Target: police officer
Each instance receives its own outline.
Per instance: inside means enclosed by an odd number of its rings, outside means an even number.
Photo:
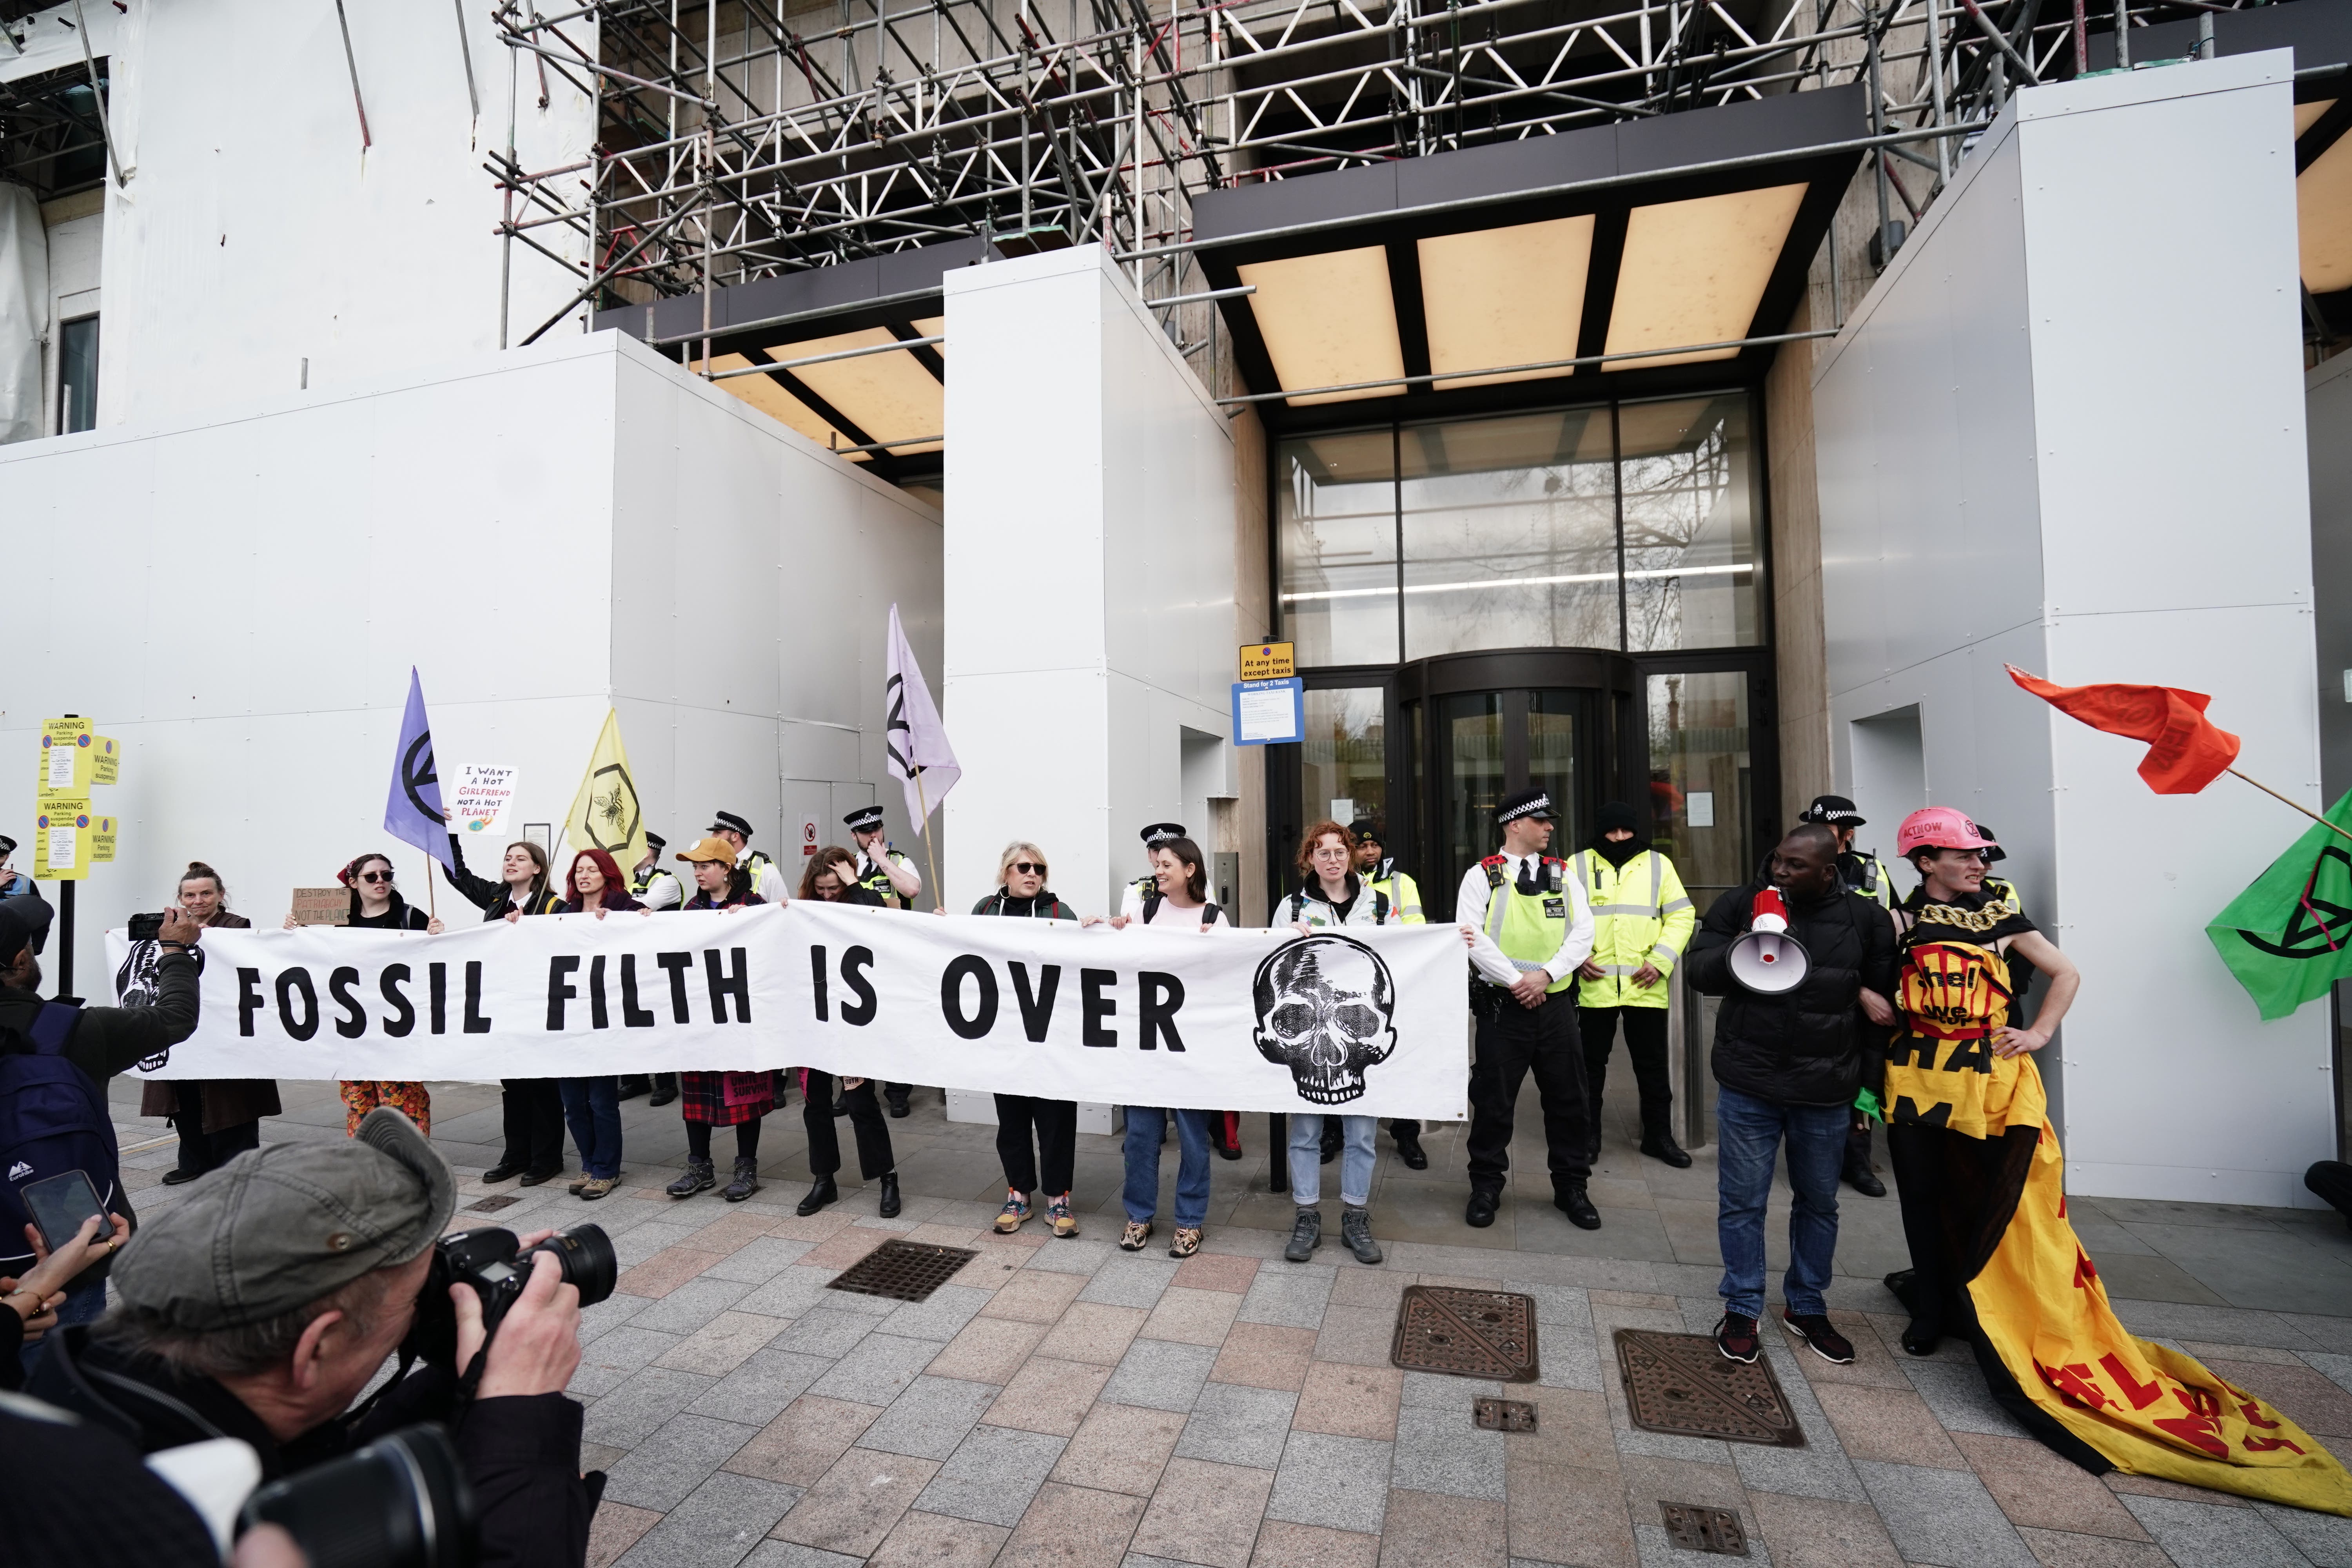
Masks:
[[[2008,956],[2011,979],[2011,1007],[2012,1018],[2021,1020],[2029,989],[2037,972],[2032,963],[2012,947]],[[2023,913],[2021,896],[2013,881],[1986,872],[1981,888],[1990,898],[2013,906],[2018,913]],[[2005,850],[1995,841],[1983,851],[1988,866],[2006,859]],[[1979,821],[1977,825],[1980,837],[1997,839],[1996,830]]]
[[[788,900],[792,892],[781,869],[764,853],[748,847],[752,830],[747,819],[731,812],[719,811],[707,832],[730,845],[736,854],[736,864],[750,875],[752,889],[768,904],[782,904]]]
[[[1838,868],[1847,887],[1891,910],[1897,900],[1887,866],[1874,851],[1853,851],[1854,830],[1866,823],[1853,801],[1841,795],[1818,795],[1800,816],[1801,822],[1824,824],[1836,835]],[[1872,1124],[1867,1115],[1856,1110],[1850,1127],[1842,1179],[1865,1196],[1883,1197],[1887,1189],[1875,1173],[1872,1152]]]
[[[1145,873],[1127,885],[1122,891],[1120,913],[1132,919],[1140,917],[1143,902],[1156,892],[1157,881],[1152,855],[1161,845],[1180,839],[1189,839],[1190,836],[1183,825],[1171,822],[1160,822],[1144,826],[1139,835],[1147,856]]]
[[[1589,1198],[1591,1127],[1572,994],[1577,970],[1592,951],[1592,918],[1584,894],[1559,858],[1546,855],[1558,815],[1545,790],[1528,788],[1506,797],[1496,810],[1503,847],[1466,871],[1456,899],[1457,919],[1475,932],[1471,951],[1473,1009],[1477,1020],[1469,1091],[1472,1115],[1468,1143],[1471,1192],[1465,1220],[1475,1228],[1492,1226],[1498,1207],[1518,1089],[1530,1070],[1535,1076],[1542,1107],[1554,1203],[1579,1228],[1599,1229],[1601,1218]]]
[[[1897,900],[1889,868],[1874,851],[1855,851],[1853,847],[1856,829],[1866,823],[1852,800],[1837,795],[1819,795],[1800,816],[1800,822],[1828,825],[1837,837],[1839,869],[1847,886],[1890,910]]]
[[[660,854],[667,840],[649,830],[646,836],[647,852],[633,869],[628,892],[647,910],[677,910],[687,901],[682,881],[675,873],[659,866]],[[678,1094],[677,1075],[672,1072],[650,1075],[622,1075],[618,1088],[618,1098],[625,1100],[651,1091],[650,1106],[660,1107],[675,1101]]]
[[[649,911],[681,908],[686,900],[682,881],[674,872],[659,866],[660,853],[667,842],[662,837],[648,831],[646,836],[647,852],[633,870],[629,889],[630,894]]]
[[[1385,856],[1382,830],[1377,819],[1366,817],[1352,822],[1349,831],[1354,842],[1355,868],[1364,887],[1387,898],[1394,922],[1421,925],[1426,921],[1417,885],[1412,876],[1396,868],[1394,858]],[[1392,1119],[1389,1125],[1402,1163],[1415,1171],[1427,1168],[1428,1159],[1419,1141],[1421,1123],[1418,1120]],[[1338,1117],[1326,1117],[1325,1137],[1332,1151],[1325,1155],[1326,1162],[1337,1152]]]
[[[889,907],[910,909],[922,886],[920,876],[910,858],[889,846],[885,836],[885,811],[877,804],[852,811],[843,817],[844,825],[849,828],[858,857],[856,868],[856,885],[882,897]]]
[[[1640,823],[1633,805],[1612,800],[1598,809],[1596,842],[1570,859],[1570,872],[1587,899],[1594,921],[1594,951],[1579,969],[1578,1019],[1595,1153],[1601,1139],[1601,1111],[1607,1065],[1621,1021],[1638,1089],[1643,1132],[1640,1152],[1678,1169],[1693,1163],[1671,1134],[1672,1095],[1667,1055],[1668,978],[1687,945],[1697,917],[1671,859],[1639,839]]]

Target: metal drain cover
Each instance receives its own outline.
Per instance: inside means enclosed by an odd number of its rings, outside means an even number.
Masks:
[[[1660,1502],[1664,1528],[1672,1544],[1685,1551],[1745,1557],[1750,1554],[1738,1515],[1730,1510],[1693,1505]]]
[[[1507,1382],[1533,1382],[1538,1368],[1535,1304],[1530,1296],[1448,1287],[1412,1286],[1403,1289],[1391,1361],[1399,1368]]]
[[[1620,1329],[1613,1334],[1630,1415],[1637,1428],[1661,1433],[1790,1447],[1803,1447],[1805,1438],[1767,1363],[1738,1363],[1723,1356],[1711,1337]]]
[[[975,1249],[915,1243],[892,1237],[829,1282],[826,1289],[914,1302],[924,1302],[939,1288],[979,1255]]]
[[[1533,1433],[1538,1428],[1537,1408],[1532,1403],[1482,1397],[1474,1401],[1474,1425],[1479,1429],[1515,1433]]]
[[[520,1201],[516,1194],[497,1194],[484,1196],[465,1206],[470,1212],[494,1212],[511,1205]]]

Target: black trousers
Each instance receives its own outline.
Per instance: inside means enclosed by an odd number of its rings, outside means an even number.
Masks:
[[[1076,1102],[1000,1094],[994,1096],[999,1128],[996,1143],[1009,1189],[1026,1194],[1042,1191],[1048,1198],[1070,1193],[1073,1184]]]
[[[868,1079],[841,1094],[855,1131],[862,1180],[872,1181],[895,1170],[895,1160],[886,1118],[877,1099],[875,1081]],[[808,1070],[803,1118],[809,1141],[810,1169],[814,1176],[830,1176],[841,1169],[842,1158],[832,1108],[832,1075],[813,1068]]]
[[[1418,1139],[1423,1125],[1420,1121],[1408,1119],[1391,1119],[1388,1126],[1393,1139],[1402,1140],[1408,1138]]]
[[[237,1154],[259,1147],[258,1119],[236,1124],[208,1133],[204,1131],[201,1084],[192,1080],[178,1089],[173,1123],[179,1136],[177,1169],[193,1175],[203,1175],[226,1164]]]
[[[1661,1007],[1578,1007],[1577,1016],[1590,1110],[1596,1134],[1599,1129],[1608,1063],[1621,1023],[1638,1089],[1641,1122],[1645,1134],[1671,1134],[1672,1092],[1667,1051],[1667,1009]]]
[[[565,1126],[559,1080],[551,1079],[501,1079],[505,1144],[502,1163],[533,1173],[552,1173],[563,1169]]]
[[[1506,994],[1499,1017],[1477,1022],[1469,1089],[1472,1120],[1467,1144],[1470,1184],[1474,1191],[1498,1192],[1509,1165],[1507,1148],[1512,1138],[1517,1098],[1527,1075],[1534,1074],[1541,1102],[1549,1173],[1556,1192],[1569,1184],[1584,1182],[1591,1174],[1591,1126],[1572,992],[1549,993],[1536,1009],[1526,1008]]]
[[[1844,1157],[1844,1172],[1850,1173],[1858,1170],[1866,1172],[1874,1169],[1872,1148],[1872,1121],[1865,1116],[1857,1114],[1849,1131]]]

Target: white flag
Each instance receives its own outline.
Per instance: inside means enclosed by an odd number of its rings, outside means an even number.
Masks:
[[[908,816],[919,834],[925,830],[929,816],[960,779],[961,771],[936,708],[902,628],[898,607],[894,602],[889,615],[889,640],[886,675],[886,752],[888,773],[905,785]]]

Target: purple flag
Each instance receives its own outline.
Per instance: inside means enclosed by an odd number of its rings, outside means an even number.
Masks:
[[[419,676],[412,667],[412,681],[396,749],[383,827],[396,837],[425,851],[455,873],[446,814],[442,806],[431,735]]]

